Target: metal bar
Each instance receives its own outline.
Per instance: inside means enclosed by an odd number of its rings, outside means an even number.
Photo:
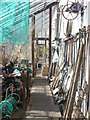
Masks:
[[[34,29],[32,31],[32,66],[33,70],[32,77],[34,78],[35,73],[35,69],[33,68],[35,68],[34,63],[34,44],[35,32],[35,26]],[[35,24],[35,16],[32,16],[32,28]]]
[[[50,7],[49,10],[49,67],[51,63],[51,41],[52,29],[52,7]]]

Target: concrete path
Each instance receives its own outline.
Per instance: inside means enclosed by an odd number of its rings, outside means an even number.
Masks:
[[[36,77],[33,84],[31,91],[31,95],[29,103],[27,109],[26,114],[26,118],[29,118],[31,120],[59,120],[58,117],[59,119],[61,115],[60,114],[58,106],[54,104],[52,95],[50,89],[50,88],[46,79],[46,78],[38,76],[36,76]]]

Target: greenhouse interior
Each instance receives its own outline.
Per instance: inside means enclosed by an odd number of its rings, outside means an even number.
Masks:
[[[90,120],[90,63],[90,4],[90,0],[15,0],[0,0],[0,62],[0,119],[23,120],[27,119],[32,120],[61,120],[65,119],[84,120]]]

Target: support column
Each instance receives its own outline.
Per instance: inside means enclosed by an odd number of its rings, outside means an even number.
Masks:
[[[36,65],[37,67],[38,59],[38,38],[37,36],[36,43]]]
[[[35,33],[35,16],[33,14],[32,19],[32,67],[33,71],[32,76],[34,79],[35,71],[34,58],[34,45]]]
[[[56,37],[58,38],[60,35],[60,11],[59,4],[57,4],[57,12],[56,25]],[[59,3],[59,0],[56,1]]]
[[[51,41],[52,29],[52,7],[50,7],[49,10],[49,67],[51,63]]]

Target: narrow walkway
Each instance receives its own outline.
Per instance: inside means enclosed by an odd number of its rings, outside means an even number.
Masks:
[[[33,86],[31,90],[31,94],[30,103],[28,104],[32,104],[28,106],[27,109],[26,114],[26,118],[30,118],[29,119],[31,118],[31,120],[58,120],[59,117],[60,119],[60,114],[58,106],[54,105],[54,104],[51,92],[47,81],[46,78],[38,76],[37,75],[34,81]]]

